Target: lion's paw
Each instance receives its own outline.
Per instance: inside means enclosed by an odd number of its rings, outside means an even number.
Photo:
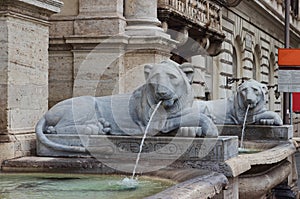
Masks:
[[[283,123],[281,119],[260,119],[259,124],[266,125],[272,125],[281,126]]]
[[[57,134],[56,130],[54,126],[48,126],[45,132],[48,134]]]
[[[104,118],[101,118],[97,121],[99,121],[99,126],[101,126],[101,131],[100,129],[99,134],[109,134],[111,131],[111,127],[110,123],[105,120]]]
[[[274,119],[260,119],[259,123],[263,125],[274,125],[275,122]]]
[[[218,130],[216,126],[211,119],[211,118],[208,117],[204,114],[200,113],[199,115],[200,121],[199,119],[199,124],[202,128],[202,132],[201,135],[197,134],[198,137],[218,137]]]
[[[255,122],[261,124],[266,125],[274,125],[281,126],[283,123],[282,119],[280,117],[277,113],[271,111],[267,111],[261,114],[256,116],[257,117],[256,121],[258,122]]]
[[[202,134],[202,130],[201,127],[180,127],[178,131],[177,132],[177,136],[182,137],[195,137]]]

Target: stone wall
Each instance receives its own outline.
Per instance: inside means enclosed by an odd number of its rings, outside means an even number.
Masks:
[[[268,108],[276,112],[281,115],[282,105],[282,95],[278,98],[275,97],[276,88],[278,76],[277,53],[277,49],[284,46],[284,29],[283,22],[278,21],[278,19],[270,17],[266,17],[270,11],[252,2],[242,1],[238,6],[230,9],[222,8],[222,29],[225,36],[225,40],[222,44],[222,49],[220,54],[212,58],[207,56],[195,56],[190,60],[196,67],[196,74],[193,85],[194,87],[196,98],[201,99],[214,99],[227,98],[232,95],[242,80],[232,83],[227,83],[228,79],[239,78],[253,78],[271,87],[268,92]],[[291,46],[298,47],[299,33],[291,31]],[[297,25],[293,19],[293,24]]]
[[[60,101],[74,96],[87,95],[99,96],[110,95],[119,93],[130,92],[140,85],[144,82],[143,69],[143,64],[157,62],[170,57],[170,49],[174,47],[174,42],[170,42],[169,35],[165,34],[162,29],[158,27],[160,23],[156,16],[157,0],[142,1],[102,0],[80,0],[74,1],[68,0],[64,0],[65,5],[61,13],[51,17],[49,56],[49,108]]]
[[[34,131],[36,123],[42,116],[47,109],[48,99],[48,48],[49,28],[48,17],[53,13],[58,12],[62,2],[55,0],[50,0],[46,3],[41,1],[24,0],[20,1],[17,0],[13,2],[4,0],[0,2],[0,69],[1,73],[0,78],[0,90],[1,94],[0,101],[0,162],[5,159],[32,154],[35,152],[35,136]]]
[[[1,92],[0,99],[0,131],[3,132],[6,130],[7,126],[7,118],[8,120],[6,108],[7,106],[7,97],[8,89],[7,91],[8,84],[7,86],[8,76],[7,72],[8,68],[8,39],[7,41],[8,35],[8,29],[4,17],[0,17],[0,37],[2,42],[0,42],[0,63],[1,61],[0,70],[0,94]]]
[[[119,75],[119,66],[115,62],[114,66],[102,60],[106,60],[111,56],[110,53],[114,54],[118,54],[122,52],[122,46],[124,41],[116,39],[116,37],[125,31],[125,20],[123,16],[123,1],[119,0],[105,0],[101,1],[93,0],[64,0],[64,6],[61,13],[52,16],[51,20],[50,35],[49,58],[49,108],[60,101],[74,96],[83,95],[95,95],[99,96],[112,94],[116,85],[116,79]],[[96,56],[90,55],[90,54],[97,53],[102,56],[94,60]],[[109,43],[110,38],[115,38],[115,44]],[[102,49],[102,55],[97,49]],[[91,63],[90,67],[86,66]],[[105,65],[103,69],[102,65]],[[79,76],[77,73],[79,70]]]
[[[48,49],[45,47],[48,42],[48,25],[44,23],[38,23],[17,18],[12,17],[7,21],[6,25],[8,29],[8,64],[7,77],[8,75],[7,88],[8,95],[7,104],[8,124],[7,128],[8,132],[33,132],[36,123],[47,109],[48,87]]]
[[[64,0],[65,5],[61,13],[51,17],[49,60],[50,64],[49,75],[49,107],[64,99],[83,94],[90,94],[99,96],[117,93],[130,92],[139,85],[143,83],[143,75],[134,75],[142,73],[141,63],[152,62],[158,62],[162,59],[168,58],[171,44],[161,43],[162,40],[157,40],[153,37],[168,38],[161,33],[154,6],[156,2],[152,1],[144,3],[139,3],[133,0],[124,2],[119,0],[90,1],[86,0]],[[277,84],[278,73],[277,56],[277,48],[283,47],[284,30],[283,24],[273,17],[266,18],[265,16],[270,14],[266,8],[243,0],[237,7],[229,9],[222,8],[222,30],[226,37],[222,45],[222,52],[214,58],[209,57],[191,60],[196,66],[196,74],[193,85],[197,99],[217,99],[231,96],[241,81],[228,84],[226,79],[235,78],[253,78],[269,86]],[[87,85],[83,83],[80,89],[73,84],[77,80],[76,72],[77,68],[81,66],[89,54],[96,46],[107,50],[103,54],[112,52],[120,55],[114,66],[98,70],[105,70],[107,74],[102,75],[103,79],[94,76],[87,79],[82,79]],[[269,89],[269,95],[268,104],[269,108],[281,114],[281,102],[282,96],[277,99],[275,97],[275,87]],[[84,91],[84,86],[88,87],[92,81],[100,81],[95,91]],[[292,46],[297,46],[297,35],[292,33],[291,40]],[[147,10],[143,13],[144,5],[147,5]],[[148,36],[146,41],[143,37]],[[110,39],[115,40],[110,43]]]
[[[276,28],[281,29],[282,25],[278,23],[275,27],[274,25],[275,21],[264,18],[266,17],[245,2],[241,2],[239,6],[231,10],[223,9],[223,30],[226,36],[226,38],[222,45],[223,52],[215,59],[217,59],[218,65],[212,70],[217,71],[217,75],[213,76],[213,82],[218,83],[218,90],[214,89],[214,92],[218,92],[218,98],[226,98],[232,94],[232,93],[242,81],[235,82],[231,84],[227,83],[227,79],[238,78],[253,78],[267,85],[272,85],[277,84],[278,73],[278,66],[275,60],[277,55],[277,48],[283,47],[283,35]],[[269,108],[281,114],[281,98],[276,99],[274,95],[274,88],[269,89]],[[251,20],[250,20],[245,16],[251,16]]]

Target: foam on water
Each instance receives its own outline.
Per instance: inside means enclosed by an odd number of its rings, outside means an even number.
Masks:
[[[137,179],[129,178],[125,177],[120,183],[121,186],[128,189],[133,189],[137,188],[139,184]]]

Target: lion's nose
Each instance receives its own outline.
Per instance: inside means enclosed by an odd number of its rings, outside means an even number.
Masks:
[[[251,99],[247,99],[246,101],[248,105],[250,105],[254,103],[255,102]]]
[[[162,98],[169,97],[169,93],[170,93],[168,89],[166,87],[162,86],[158,86],[157,91],[157,95]]]

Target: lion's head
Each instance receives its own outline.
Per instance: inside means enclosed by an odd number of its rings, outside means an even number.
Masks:
[[[164,61],[158,64],[149,65],[145,65],[144,69],[146,81],[147,93],[148,102],[151,104],[156,104],[161,101],[164,108],[170,112],[177,112],[183,109],[192,105],[193,98],[193,94],[192,90],[191,83],[193,79],[194,69],[193,65],[186,63],[180,65],[170,60]]]
[[[267,89],[266,85],[263,84],[251,79],[251,80],[246,81],[238,87],[237,94],[239,108],[246,109],[248,106],[249,105],[250,110],[253,109],[263,108],[263,107],[266,103],[266,97]]]

